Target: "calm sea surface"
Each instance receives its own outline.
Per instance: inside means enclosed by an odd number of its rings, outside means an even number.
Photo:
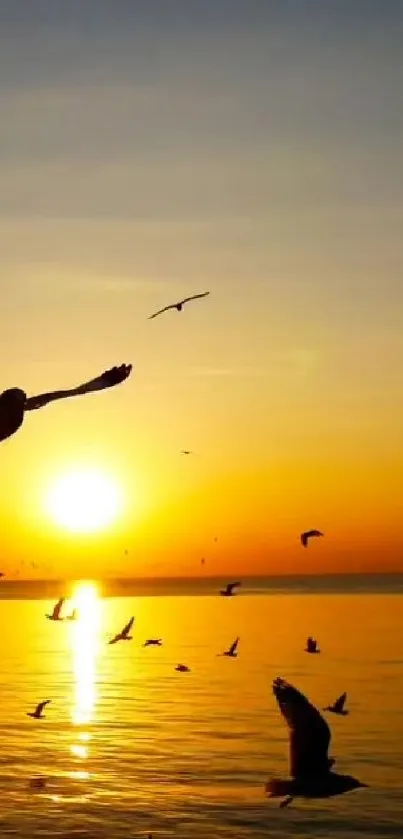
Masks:
[[[249,581],[235,598],[218,598],[216,582],[186,583],[169,584],[164,596],[162,583],[155,596],[138,596],[127,583],[125,596],[103,597],[96,584],[80,583],[65,590],[80,611],[79,621],[52,623],[44,617],[55,601],[40,599],[40,588],[2,583],[0,613],[2,645],[0,663],[1,715],[0,719],[0,836],[63,837],[171,837],[214,839],[254,837],[354,839],[364,834],[375,839],[403,836],[403,610],[402,578],[379,578],[269,582]],[[269,776],[287,777],[288,736],[271,691],[271,679],[280,675],[295,684],[322,708],[347,689],[351,716],[331,719],[333,741],[331,750],[339,770],[356,775],[371,787],[326,802],[295,803],[284,810],[264,796],[264,785]],[[108,646],[107,641],[134,614],[136,618],[133,642]],[[309,657],[303,651],[308,633],[318,638],[323,654]],[[51,699],[43,720],[33,720],[25,714],[43,699]],[[237,660],[217,657],[239,634],[240,644]],[[142,648],[147,637],[163,637],[163,648]],[[47,777],[46,787],[40,791],[30,789],[30,778]],[[174,669],[179,662],[189,665],[190,673],[177,673]]]

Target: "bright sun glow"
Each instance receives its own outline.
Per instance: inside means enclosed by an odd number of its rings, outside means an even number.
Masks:
[[[116,518],[121,508],[121,496],[118,488],[111,477],[104,473],[96,470],[87,468],[71,471],[56,479],[49,489],[46,500],[47,510],[55,522],[70,531],[77,533],[89,533],[106,529]]]

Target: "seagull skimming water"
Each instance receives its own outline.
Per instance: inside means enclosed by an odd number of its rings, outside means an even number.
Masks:
[[[134,621],[134,616],[129,621],[124,627],[121,632],[115,635],[108,643],[111,645],[116,643],[120,641],[128,641],[132,640],[132,636],[130,634]]]
[[[241,585],[241,581],[236,581],[227,584],[226,588],[220,591],[221,596],[227,596],[225,597],[234,596],[234,590]]]
[[[303,532],[300,536],[300,540],[303,547],[307,547],[308,545],[309,539],[313,537],[323,537],[324,533],[318,530],[314,529],[311,530]]]
[[[362,783],[352,776],[340,774],[330,771],[335,761],[327,756],[331,737],[329,726],[319,712],[302,693],[282,679],[278,677],[273,683],[273,691],[281,712],[287,723],[290,730],[290,780],[272,779],[266,785],[266,791],[270,797],[282,797],[281,807],[287,806],[295,797],[314,798],[325,798],[341,794],[368,785]]]
[[[43,713],[42,713],[45,706],[51,702],[51,700],[46,700],[38,704],[34,712],[27,712],[27,715],[33,718],[38,719],[43,719],[44,717]]]
[[[238,636],[235,641],[232,643],[228,649],[222,653],[222,657],[223,656],[234,658],[238,656],[237,650],[240,638]]]
[[[339,696],[333,704],[326,707],[324,710],[335,713],[335,714],[345,716],[350,712],[346,709],[344,707],[347,697],[347,693],[345,692]]]
[[[144,642],[143,647],[154,646],[162,646],[162,639],[148,639]]]
[[[65,600],[66,599],[63,597],[59,599],[59,600],[54,607],[54,608],[51,614],[46,614],[46,616],[49,620],[56,621],[61,621],[65,619],[63,618],[62,618],[60,614],[63,607]]]

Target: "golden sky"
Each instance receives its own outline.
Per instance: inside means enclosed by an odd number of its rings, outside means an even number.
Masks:
[[[333,4],[285,2],[183,2],[138,4],[89,0],[81,3],[0,4],[0,99],[4,136],[0,150],[0,313],[1,387],[20,386],[29,394],[77,384],[124,360],[135,365],[131,378],[115,390],[49,406],[27,416],[21,430],[1,446],[0,516],[3,569],[11,576],[23,560],[22,576],[199,574],[201,556],[206,558],[205,574],[403,570],[401,526],[403,457],[401,372],[403,356],[402,146],[403,14],[395,4]],[[77,537],[56,526],[43,506],[48,485],[70,469],[100,469],[121,487],[125,503],[119,519],[106,533]],[[164,304],[209,288],[211,297],[149,322],[147,315]],[[299,531],[312,527],[323,529],[326,537],[303,552],[298,541]],[[194,458],[180,455],[182,447],[196,451]]]

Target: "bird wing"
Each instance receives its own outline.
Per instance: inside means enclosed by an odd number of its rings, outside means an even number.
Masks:
[[[343,710],[344,705],[346,701],[347,695],[345,691],[335,702],[334,705],[335,710],[339,711]]]
[[[61,597],[55,606],[53,610],[53,617],[55,618],[59,618],[62,609],[65,601],[65,597]]]
[[[237,582],[232,582],[227,585],[227,589],[230,593],[231,592],[237,587],[241,585],[241,582],[239,581],[235,581]]]
[[[211,292],[207,291],[206,292],[200,293],[187,297],[180,301],[182,305],[193,300],[203,298],[206,296],[210,294],[210,293]]]
[[[121,634],[123,635],[127,635],[130,631],[133,625],[134,621],[134,617],[132,617],[123,629]]]
[[[121,634],[119,633],[113,637],[108,643],[110,645],[117,643],[120,639],[121,638]]]
[[[45,706],[50,703],[51,700],[46,700],[38,704],[35,713],[36,713],[40,715],[42,712]]]
[[[163,313],[168,310],[176,308],[176,304],[170,304],[159,310],[151,315],[148,319],[152,319]]]
[[[281,712],[290,728],[290,773],[292,777],[313,776],[328,772],[331,763],[328,757],[328,752],[331,736],[329,727],[319,712],[302,693],[282,679],[278,678],[273,682],[273,691]]]
[[[236,639],[230,647],[229,650],[230,655],[233,655],[237,648],[239,643],[239,637],[236,638]]]
[[[305,532],[301,534],[300,539],[303,546],[306,547],[307,545],[309,534]]]

